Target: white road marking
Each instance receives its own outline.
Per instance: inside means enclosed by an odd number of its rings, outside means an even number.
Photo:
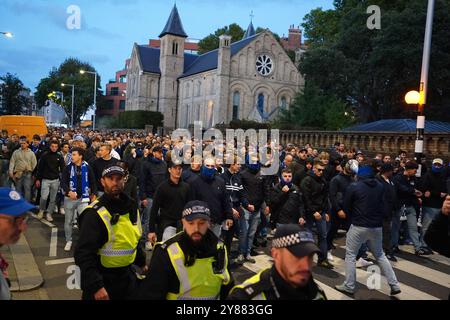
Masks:
[[[53,224],[44,219],[40,219],[36,216],[38,215],[32,214],[31,215],[32,217],[44,224],[51,228],[55,228],[57,226]]]
[[[445,287],[450,288],[450,276],[447,274],[421,265],[398,257],[396,257],[398,261],[392,263],[395,268],[406,272],[419,277],[426,280],[430,281]]]
[[[50,245],[49,257],[56,257],[57,255],[57,235],[58,229],[56,228],[52,228],[51,236]]]
[[[400,282],[400,289],[403,291],[399,294],[395,297],[402,300],[439,300],[438,298],[409,286]],[[345,261],[334,255],[334,261],[333,265],[336,267],[332,270],[345,276]],[[364,270],[356,268],[357,281],[365,286],[367,285],[367,281],[369,273]],[[381,287],[379,291],[385,295],[390,296],[390,288],[387,282],[387,279],[382,274],[381,279]]]
[[[74,263],[74,258],[63,258],[65,259],[61,259],[49,260],[45,262],[45,265],[50,266],[50,265],[54,265],[65,264]]]
[[[450,258],[448,258],[438,254],[434,254],[434,255],[421,256],[421,258],[425,259],[429,259],[434,261],[445,265],[450,266]],[[403,251],[413,254],[415,254],[414,248],[412,246],[406,245],[402,245],[398,247]]]

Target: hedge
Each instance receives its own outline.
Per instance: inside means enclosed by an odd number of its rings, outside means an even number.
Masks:
[[[112,128],[135,129],[144,129],[146,125],[151,125],[155,128],[163,126],[163,118],[164,120],[163,114],[159,112],[149,111],[126,111],[119,114],[116,118],[110,125]]]

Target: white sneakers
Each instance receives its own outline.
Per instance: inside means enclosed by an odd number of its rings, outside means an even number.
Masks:
[[[41,220],[42,218],[43,220],[44,215],[44,211],[42,210],[40,210],[37,216],[37,218]]]
[[[51,213],[47,213],[46,217],[47,221],[52,222],[53,221],[52,214]]]
[[[65,211],[63,207],[60,208],[60,213],[61,215],[65,215]]]
[[[359,260],[357,260],[356,265],[357,268],[362,268],[367,267],[373,265],[373,262],[366,260],[362,258],[359,258]]]
[[[72,246],[72,241],[68,241],[65,246],[64,249],[64,251],[69,252],[71,250]]]
[[[327,260],[330,261],[334,261],[334,259],[331,253],[331,250],[327,252]]]

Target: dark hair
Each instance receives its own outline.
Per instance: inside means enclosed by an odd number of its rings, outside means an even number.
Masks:
[[[61,144],[61,148],[65,146],[66,145],[70,146],[68,142],[62,142]]]
[[[126,171],[130,170],[129,169],[129,165],[128,162],[123,161],[119,161],[115,164],[120,167]]]
[[[74,148],[70,151],[72,152],[76,152],[84,159],[85,154],[85,150],[81,148],[77,147]]]
[[[34,140],[41,141],[41,139],[39,135],[35,134],[35,136],[34,134],[32,139]]]
[[[292,170],[288,168],[284,168],[281,172],[281,174],[286,173],[288,173],[292,174]]]
[[[55,143],[58,147],[59,149],[59,142],[56,140],[51,140],[49,144],[50,145],[54,145]]]

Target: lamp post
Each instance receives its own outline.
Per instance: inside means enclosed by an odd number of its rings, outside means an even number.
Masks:
[[[409,104],[418,104],[418,112],[416,130],[415,155],[416,161],[418,162],[419,168],[416,176],[421,177],[422,168],[423,148],[425,120],[423,109],[426,104],[428,85],[428,80],[432,35],[434,12],[435,0],[428,0],[427,15],[425,32],[422,64],[420,86],[420,91],[409,92],[405,97],[406,102]]]
[[[84,70],[80,70],[81,75],[82,74],[89,73],[87,74],[92,74],[95,76],[94,85],[94,100],[93,105],[94,109],[93,124],[93,129],[95,132],[96,118],[96,104],[97,86],[97,72],[86,71]]]
[[[67,84],[63,83],[60,85],[63,87],[68,86],[72,87],[72,96],[71,113],[71,126],[73,129],[73,125],[74,109],[74,91],[75,85],[71,84]]]
[[[13,36],[14,35],[10,32],[0,32],[1,35],[2,33],[5,37],[9,38],[12,38]]]

